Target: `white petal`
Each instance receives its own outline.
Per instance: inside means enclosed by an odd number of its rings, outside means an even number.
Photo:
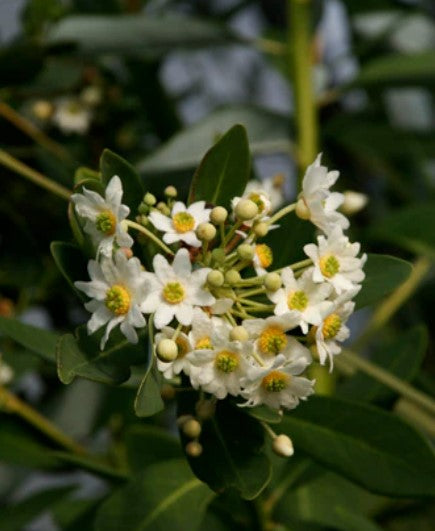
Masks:
[[[176,254],[173,261],[172,268],[176,275],[182,278],[187,278],[191,275],[192,268],[189,255],[187,249],[179,249]]]
[[[123,192],[122,184],[120,178],[116,175],[111,178],[106,188],[105,197],[106,197],[106,201],[114,206],[119,206],[121,203]]]
[[[180,303],[182,304],[177,305],[175,310],[175,314],[176,318],[182,325],[187,326],[191,324],[192,323],[193,313],[193,308],[191,305],[184,303]]]
[[[91,334],[107,323],[113,316],[113,315],[108,309],[105,305],[100,303],[99,307],[95,310],[91,318],[87,324],[88,333]]]
[[[171,308],[169,305],[161,303],[158,307],[154,315],[154,324],[156,328],[160,329],[169,324],[174,317],[175,309],[172,305]]]
[[[166,216],[155,210],[149,214],[149,219],[154,226],[159,230],[163,232],[167,232],[172,230],[172,223],[170,218]]]

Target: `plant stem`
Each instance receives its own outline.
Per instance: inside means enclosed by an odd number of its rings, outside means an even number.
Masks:
[[[306,259],[295,263],[290,266],[291,269],[294,270],[298,269],[303,268],[312,264],[312,260],[310,259]]]
[[[144,234],[161,248],[168,254],[172,256],[174,255],[174,252],[167,246],[155,235],[150,231],[141,225],[137,223],[130,220],[125,220],[127,225],[128,226],[133,228]]]
[[[87,453],[84,448],[58,429],[58,428],[42,415],[20,399],[6,388],[0,386],[0,408],[8,413],[16,414],[25,420],[42,433],[57,444],[77,455],[81,455]]]
[[[341,356],[348,364],[372,377],[409,400],[435,415],[435,400],[424,393],[418,390],[372,362],[359,356],[353,352],[348,350],[343,350]]]
[[[293,204],[288,205],[274,214],[268,221],[267,224],[270,225],[272,224],[294,210],[295,210],[296,207],[296,203],[291,203]]]
[[[41,187],[68,201],[70,199],[71,193],[68,189],[57,183],[8,154],[5,150],[0,149],[0,164],[10,169],[16,173],[22,176]]]
[[[287,0],[288,28],[288,50],[292,68],[296,117],[296,125],[298,137],[299,168],[301,178],[306,168],[315,158],[317,153],[318,133],[316,106],[313,91],[311,64],[311,0]]]

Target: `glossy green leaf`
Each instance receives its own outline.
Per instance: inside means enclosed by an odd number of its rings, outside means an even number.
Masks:
[[[412,270],[412,265],[408,262],[391,256],[385,255],[369,254],[364,270],[366,276],[362,284],[362,289],[355,298],[356,309],[366,306],[375,304],[381,301],[387,295],[407,280]]]
[[[203,453],[198,457],[187,457],[194,473],[214,490],[220,492],[229,489],[237,491],[239,495],[246,499],[253,499],[263,490],[270,480],[271,476],[271,464],[264,451],[265,439],[264,430],[259,421],[253,418],[240,408],[226,400],[217,402],[215,414],[209,419],[204,421],[199,441],[203,448]],[[190,397],[180,397],[178,414],[191,414],[194,409],[198,395],[189,392]],[[180,432],[184,446],[190,441]]]
[[[428,335],[425,326],[417,326],[395,336],[387,342],[377,346],[371,358],[374,363],[387,370],[404,381],[412,381],[418,373],[426,353],[428,342]],[[393,391],[386,387],[376,380],[363,373],[359,372],[357,374],[346,381],[339,389],[339,396],[351,398],[355,397],[362,401],[388,400],[395,395]]]
[[[127,450],[127,456],[128,462],[133,473],[137,473],[141,471],[146,467],[156,462],[174,458],[182,458],[182,453],[180,443],[175,437],[159,427],[150,425],[133,425],[128,428],[125,438],[125,442]]]
[[[209,488],[196,478],[192,474],[184,460],[169,460],[162,463],[156,463],[148,467],[145,473],[136,477],[124,487],[118,490],[103,503],[98,512],[96,522],[96,531],[107,531],[125,529],[132,531],[166,531],[170,529],[174,529],[194,531],[198,529],[208,504],[214,495]]]
[[[200,200],[216,205],[221,205],[228,208],[233,197],[242,195],[248,181],[250,172],[250,156],[247,136],[245,128],[240,125],[235,125],[207,152],[195,173],[193,177],[189,194],[189,203]]]
[[[171,14],[156,16],[147,13],[121,16],[85,15],[68,16],[53,26],[47,37],[48,46],[72,45],[77,52],[85,55],[115,53],[119,55],[156,57],[180,47],[189,48],[201,48],[223,44],[229,44],[239,41],[235,34],[223,26],[196,18]]]
[[[247,409],[246,412],[251,416],[261,421],[274,424],[280,423],[282,419],[282,416],[278,410],[272,409],[264,405],[253,407]]]
[[[323,465],[332,469],[353,481],[374,492],[394,496],[433,496],[435,492],[435,456],[432,449],[417,431],[392,414],[368,405],[335,398],[314,396],[286,416],[280,426],[281,430],[293,439],[296,451],[300,449]]]
[[[54,363],[56,354],[56,345],[60,335],[53,332],[35,327],[35,326],[26,324],[16,319],[0,317],[0,333],[12,339],[24,347],[37,354],[47,361]]]
[[[138,417],[149,417],[159,412],[164,408],[164,404],[161,395],[162,376],[154,362],[145,374],[138,389],[134,404],[135,412]]]
[[[113,176],[117,175],[121,180],[123,188],[123,192],[122,203],[130,207],[132,213],[134,214],[137,208],[143,199],[144,191],[142,183],[138,174],[131,164],[118,155],[105,148],[100,160],[100,168],[102,176],[102,181],[105,187]]]
[[[270,269],[276,269],[287,266],[295,262],[306,259],[303,249],[304,245],[315,241],[315,227],[310,223],[297,217],[292,213],[278,221],[279,227],[271,231],[265,239],[265,243],[271,247],[273,254],[273,264]]]
[[[86,326],[77,328],[76,335],[66,334],[61,337],[57,345],[57,356],[58,376],[63,383],[68,384],[72,382],[75,377],[83,377],[94,381],[111,384],[121,384],[130,377],[130,365],[146,363],[146,353],[143,346],[144,331],[140,334],[138,344],[134,345],[128,342],[118,330],[112,332],[111,336],[107,343],[104,351],[100,350],[99,344],[103,331],[101,330],[90,336],[87,335]]]
[[[84,294],[75,288],[74,281],[81,280],[88,278],[87,265],[86,260],[81,250],[76,245],[65,242],[52,242],[50,246],[51,253],[58,268],[67,281],[70,286],[83,301],[88,299]]]
[[[91,180],[95,180],[97,183],[100,182],[101,174],[92,169],[87,167],[81,166],[75,171],[74,180],[74,186],[79,185],[84,182],[88,182]]]
[[[252,154],[271,153],[288,153],[289,147],[289,126],[290,118],[285,115],[275,113],[261,108],[246,105],[224,107],[213,112],[196,123],[179,132],[156,150],[138,163],[138,169],[141,174],[151,177],[156,174],[169,173],[193,169],[199,164],[205,152],[236,123],[242,124],[246,129]]]
[[[433,258],[435,257],[435,231],[431,229],[435,226],[435,202],[413,205],[393,212],[377,222],[371,231],[372,236],[383,241],[391,242],[412,252],[419,254],[426,254]]]

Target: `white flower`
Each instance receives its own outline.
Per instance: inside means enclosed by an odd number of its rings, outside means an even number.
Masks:
[[[54,113],[52,119],[62,132],[67,134],[71,133],[84,134],[88,131],[92,115],[89,109],[76,98],[62,98],[57,101]]]
[[[191,365],[186,355],[192,350],[192,347],[188,336],[184,333],[180,331],[177,336],[175,341],[178,348],[178,355],[175,360],[168,362],[162,361],[157,356],[157,366],[159,371],[161,371],[166,379],[172,379],[182,371],[186,374],[189,374]],[[155,339],[156,346],[163,339],[172,339],[175,333],[175,329],[171,327],[165,326],[162,331],[156,334]]]
[[[284,203],[283,184],[284,177],[281,173],[275,176],[266,178],[261,181],[255,180],[251,180],[249,181],[243,194],[243,198],[249,198],[252,200],[249,196],[251,194],[258,194],[261,198],[265,197],[267,199],[266,206],[269,202],[269,209],[267,213],[275,211],[278,208]]]
[[[343,194],[336,192],[331,193],[329,189],[336,181],[339,176],[339,171],[328,171],[327,167],[321,165],[321,154],[319,154],[315,161],[309,166],[305,174],[302,185],[302,191],[299,196],[299,201],[302,201],[308,212],[308,217],[310,221],[326,233],[333,229],[337,225],[344,229],[349,228],[349,222],[344,215],[336,211],[339,206],[343,203],[344,199]]]
[[[264,367],[253,366],[248,369],[246,377],[242,379],[242,385],[244,389],[241,394],[247,401],[241,405],[251,407],[261,404],[265,404],[274,409],[278,409],[282,406],[289,409],[295,408],[298,404],[300,399],[305,399],[314,392],[313,387],[314,382],[298,375],[302,373],[308,365],[308,360],[304,357],[295,356],[290,359],[281,354],[274,358],[272,365]]]
[[[230,327],[224,325],[220,326],[214,325],[210,336],[195,339],[194,349],[187,357],[191,363],[197,370],[189,372],[192,386],[196,389],[201,388],[205,391],[213,394],[219,399],[223,399],[229,394],[236,396],[241,392],[241,382],[249,366],[249,358],[253,348],[252,343],[248,342],[230,341],[229,336]],[[210,329],[204,329],[203,333],[210,333]],[[199,329],[194,333],[199,336]]]
[[[271,266],[273,262],[273,252],[271,248],[267,245],[262,243],[263,244],[256,244],[254,248],[253,266],[258,276],[266,275],[267,271],[267,268]]]
[[[196,236],[195,231],[199,224],[207,221],[208,223],[211,209],[205,208],[205,201],[198,201],[187,207],[181,202],[176,202],[172,209],[170,217],[164,215],[155,209],[150,213],[149,218],[153,225],[159,230],[165,233],[162,240],[166,243],[171,244],[180,241],[185,242],[188,246],[201,247],[201,242]]]
[[[360,250],[360,243],[350,243],[348,238],[342,233],[342,229],[336,226],[326,239],[323,235],[318,237],[318,245],[312,244],[308,244],[304,246],[304,252],[313,261],[312,278],[314,282],[319,283],[327,282],[331,284],[338,294],[353,288],[366,277],[362,269],[368,257],[364,254],[360,259],[356,257]]]
[[[275,292],[267,294],[270,300],[276,304],[274,311],[275,315],[283,315],[291,311],[299,316],[299,325],[304,333],[307,333],[309,324],[316,325],[320,325],[323,318],[329,312],[333,305],[331,301],[326,300],[332,291],[331,286],[326,283],[320,284],[313,282],[311,269],[306,270],[299,279],[296,279],[291,268],[285,268],[281,274],[282,281],[284,286]]]
[[[213,315],[221,315],[227,313],[232,307],[234,303],[233,299],[227,298],[223,298],[217,299],[215,303],[210,306],[210,310]]]
[[[137,343],[138,337],[135,328],[141,328],[145,326],[146,322],[141,312],[140,307],[145,297],[147,287],[146,278],[139,260],[135,258],[127,259],[123,251],[118,251],[115,255],[114,260],[104,257],[101,263],[91,260],[88,265],[88,270],[91,281],[87,282],[79,281],[73,283],[77,288],[93,299],[84,305],[88,311],[92,312],[92,316],[87,325],[88,333],[91,334],[106,324],[106,330],[101,341],[101,348],[103,350],[112,329],[119,324],[122,334],[132,343]]]
[[[104,199],[99,193],[83,188],[83,193],[72,194],[71,198],[75,205],[75,209],[80,216],[86,219],[84,230],[89,233],[94,243],[97,247],[97,257],[100,253],[106,256],[111,256],[115,243],[120,247],[126,247],[130,248],[133,244],[133,240],[129,234],[123,228],[121,222],[128,216],[130,209],[125,205],[121,204],[123,192],[121,181],[118,176],[113,176],[107,186]]]
[[[145,273],[149,286],[149,292],[141,306],[143,313],[155,313],[154,320],[155,326],[160,329],[169,324],[174,317],[184,326],[190,325],[193,317],[193,310],[195,306],[212,306],[216,300],[211,294],[203,288],[210,268],[201,268],[192,272],[192,267],[187,249],[179,249],[176,254],[172,265],[169,265],[167,260],[162,255],[158,254],[153,258],[153,268],[155,273]]]
[[[219,317],[209,317],[205,312],[198,308],[195,308],[193,313],[192,326],[188,336],[193,350],[211,349],[213,346],[212,340],[217,330],[221,332],[228,338],[228,335],[231,328],[229,324]]]

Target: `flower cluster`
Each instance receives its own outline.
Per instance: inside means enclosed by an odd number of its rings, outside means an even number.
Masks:
[[[138,341],[137,330],[147,325],[154,340],[154,362],[165,379],[175,384],[183,373],[193,387],[222,400],[229,395],[237,397],[239,405],[250,407],[263,404],[275,409],[292,408],[313,393],[313,381],[306,377],[307,369],[314,359],[332,368],[334,356],[340,352],[340,343],[350,335],[345,323],[355,307],[352,298],[359,292],[366,256],[359,257],[360,244],[351,243],[343,231],[350,223],[337,209],[343,201],[343,195],[329,190],[338,177],[338,172],[330,172],[321,164],[320,155],[306,172],[301,193],[296,202],[273,213],[270,195],[258,186],[233,199],[231,212],[221,206],[198,201],[187,206],[176,199],[177,191],[173,186],[165,190],[166,201],[158,201],[148,192],[139,207],[135,221],[128,219],[129,208],[123,204],[121,180],[115,175],[107,186],[105,197],[86,189],[72,197],[77,213],[94,244],[97,259],[89,262],[90,282],[76,282],[76,287],[91,298],[85,307],[93,314],[87,325],[90,334],[105,326],[101,344],[103,350],[112,329],[117,325],[132,344]],[[305,259],[273,272],[273,250],[262,240],[281,218],[293,212],[320,228],[317,242],[304,246]],[[132,251],[134,240],[128,231],[138,231],[137,243],[158,246],[150,271],[146,271]]]

